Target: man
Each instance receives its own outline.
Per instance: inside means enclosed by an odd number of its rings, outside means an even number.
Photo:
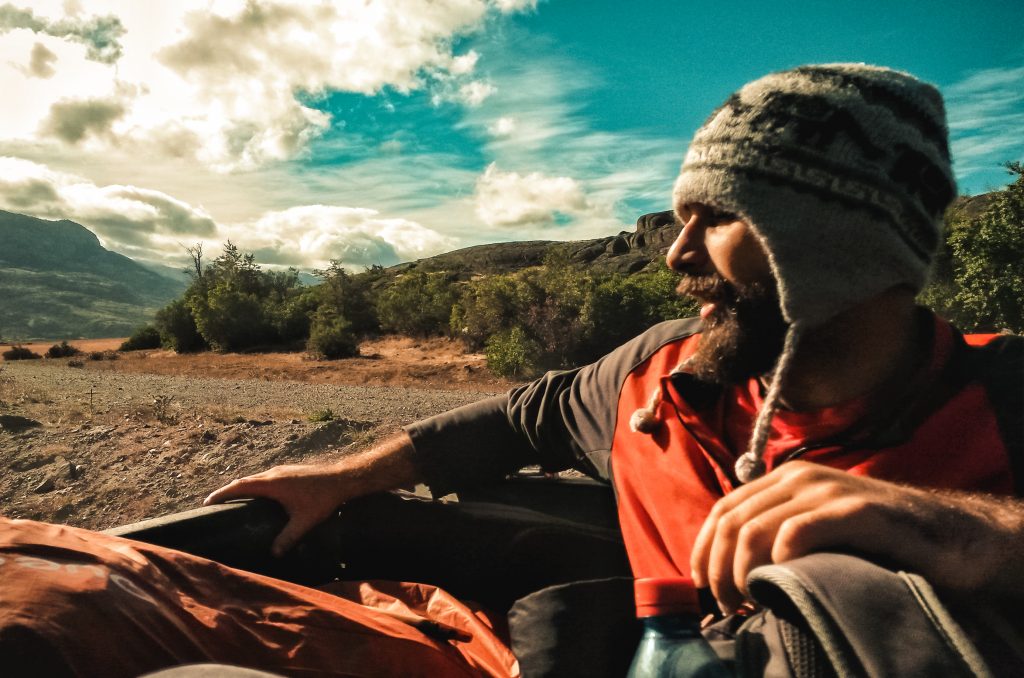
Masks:
[[[735,610],[747,597],[746,576],[756,566],[830,548],[857,550],[919,572],[938,585],[976,591],[1024,594],[1024,506],[1011,497],[1022,482],[1022,340],[1006,336],[972,349],[951,326],[913,305],[940,237],[942,213],[954,195],[941,98],[935,89],[901,72],[851,64],[805,67],[767,76],[740,89],[696,133],[673,192],[680,233],[667,256],[669,266],[683,275],[680,290],[702,301],[700,318],[662,323],[592,365],[546,376],[507,394],[414,424],[368,451],[319,466],[283,466],[233,482],[210,495],[207,504],[239,497],[269,497],[283,504],[291,519],[273,545],[280,554],[346,501],[368,493],[425,482],[438,494],[500,476],[533,462],[552,470],[574,466],[613,483],[631,566],[636,577],[688,575],[711,590],[725,611]]]
[[[206,502],[263,495],[281,502],[292,518],[274,546],[281,553],[344,501],[365,493],[425,480],[442,491],[539,461],[551,470],[576,466],[613,481],[631,563],[636,577],[690,574],[730,611],[744,602],[746,575],[756,566],[826,548],[845,548],[884,557],[949,588],[1024,593],[1024,506],[1008,497],[1021,485],[1022,379],[1020,338],[1003,337],[986,349],[968,349],[957,331],[913,304],[940,238],[943,211],[955,195],[941,97],[935,89],[903,73],[860,65],[808,66],[764,77],[738,91],[697,131],[675,186],[674,203],[681,230],[666,261],[684,276],[679,290],[702,301],[700,321],[666,322],[583,370],[552,374],[501,397],[418,423],[364,455],[321,467],[286,466],[234,482],[212,494]]]

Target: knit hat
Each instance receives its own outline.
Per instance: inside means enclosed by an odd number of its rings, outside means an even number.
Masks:
[[[695,134],[674,187],[674,206],[700,202],[737,215],[748,223],[765,248],[777,285],[782,313],[790,325],[783,350],[773,372],[772,383],[755,425],[748,451],[737,464],[737,476],[744,482],[763,473],[763,450],[789,365],[803,332],[894,286],[904,285],[916,291],[923,286],[940,237],[944,210],[957,193],[949,156],[943,100],[937,89],[903,72],[861,64],[809,65],[765,76],[744,86],[717,109]]]

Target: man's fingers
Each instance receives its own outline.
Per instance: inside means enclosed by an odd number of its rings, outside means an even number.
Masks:
[[[792,516],[781,524],[772,549],[772,562],[781,562],[798,558],[811,553],[841,546],[867,553],[892,553],[901,550],[901,539],[913,540],[915,535],[898,535],[899,531],[871,501],[861,497],[850,496],[799,515]]]
[[[739,489],[718,501],[702,526],[696,539],[691,557],[692,574],[698,587],[709,586],[707,575],[713,560],[720,559],[722,555],[733,552],[739,531],[749,520],[791,499],[792,493],[787,486],[757,481],[758,485],[752,484]]]
[[[293,519],[291,519],[278,535],[273,542],[271,550],[274,556],[281,557],[291,549],[315,524]]]
[[[203,502],[203,506],[220,503],[228,500],[247,497],[260,496],[255,490],[259,485],[260,481],[254,478],[245,478],[241,479],[237,479],[213,492]]]
[[[691,574],[697,587],[702,588],[709,586],[707,574],[711,556],[712,547],[716,540],[721,521],[724,516],[728,515],[750,498],[758,495],[759,491],[765,487],[765,482],[772,474],[749,484],[741,487],[717,501],[702,526],[695,540],[691,556]]]

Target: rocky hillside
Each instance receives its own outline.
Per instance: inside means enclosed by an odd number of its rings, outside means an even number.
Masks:
[[[137,326],[151,319],[156,310],[181,293],[187,284],[184,279],[176,281],[147,269],[130,259],[103,248],[95,235],[83,226],[67,220],[51,221],[0,211],[0,337],[11,340],[106,337],[127,335]]]
[[[398,273],[413,269],[457,271],[465,275],[504,273],[543,263],[545,257],[552,249],[562,249],[571,261],[587,265],[601,272],[633,273],[652,265],[660,266],[667,249],[679,232],[671,210],[644,215],[639,218],[634,231],[592,240],[568,242],[548,241],[531,241],[502,243],[474,246],[395,266],[388,270]]]

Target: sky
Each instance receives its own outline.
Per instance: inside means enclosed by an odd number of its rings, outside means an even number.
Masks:
[[[1003,187],[1010,180],[1001,164],[1024,159],[1024,2],[1017,0],[698,1],[546,0],[146,0],[0,0],[0,209],[51,219],[69,218],[92,230],[107,248],[145,262],[181,267],[196,242],[215,255],[228,239],[266,266],[314,270],[336,260],[355,272],[376,263],[385,266],[481,243],[521,240],[578,240],[631,230],[639,214],[671,208],[671,187],[690,137],[709,113],[744,83],[769,72],[808,63],[867,62],[906,70],[938,86],[945,97],[959,192],[971,195]]]

